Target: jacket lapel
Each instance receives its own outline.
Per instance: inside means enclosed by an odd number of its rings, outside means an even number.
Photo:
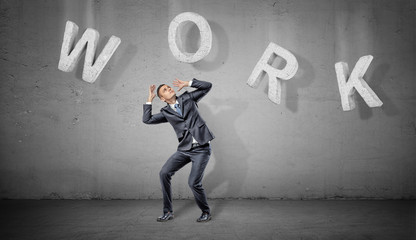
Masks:
[[[165,110],[179,117],[183,117],[178,114],[180,113],[178,113],[173,109],[171,108],[169,104],[166,104],[168,105],[164,107]]]
[[[173,114],[177,114],[177,112],[172,109],[169,105],[168,103],[167,106],[164,107],[165,111],[169,112]]]
[[[181,97],[182,95],[178,97],[177,100],[179,104],[179,106],[181,110],[183,116],[185,116],[185,111],[183,102],[183,98]]]

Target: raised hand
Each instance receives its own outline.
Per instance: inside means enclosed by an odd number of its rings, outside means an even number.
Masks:
[[[149,90],[148,102],[152,102],[155,97],[156,96],[155,91],[156,86],[154,85],[150,85]]]
[[[176,87],[178,87],[178,93],[183,87],[187,87],[189,86],[189,82],[187,81],[183,81],[176,78],[175,79],[173,82],[173,85]]]

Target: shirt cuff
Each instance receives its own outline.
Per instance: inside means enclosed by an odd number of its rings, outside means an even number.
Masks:
[[[189,86],[187,87],[191,87],[193,82],[193,80],[190,80],[188,84]]]
[[[151,102],[146,102],[146,104],[151,105],[153,103]]]

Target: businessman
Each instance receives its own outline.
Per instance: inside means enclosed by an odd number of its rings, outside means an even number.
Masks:
[[[163,198],[163,215],[156,219],[160,222],[165,222],[174,218],[172,204],[171,177],[180,169],[188,163],[192,162],[191,172],[189,176],[188,183],[193,193],[196,202],[202,213],[196,222],[206,222],[211,220],[211,215],[210,210],[202,184],[202,180],[205,168],[209,160],[211,153],[210,141],[214,139],[214,135],[208,128],[205,122],[199,114],[197,103],[210,91],[212,84],[207,82],[194,79],[190,81],[182,81],[177,79],[173,82],[173,86],[178,87],[178,93],[182,88],[190,86],[197,89],[192,92],[184,92],[181,96],[176,96],[174,89],[165,84],[161,84],[157,89],[155,94],[155,85],[149,86],[149,96],[147,102],[143,106],[143,122],[146,124],[156,124],[168,122],[171,124],[175,132],[179,143],[176,151],[165,163],[160,172],[160,180],[162,188]],[[167,106],[163,107],[158,114],[152,114],[152,102],[157,94],[161,101],[166,102]]]

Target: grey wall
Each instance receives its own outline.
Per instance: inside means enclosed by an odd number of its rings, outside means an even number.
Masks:
[[[268,1],[194,1],[72,1],[10,1],[0,0],[0,64],[1,93],[0,111],[0,194],[1,198],[99,198],[144,199],[161,197],[158,175],[160,168],[176,148],[177,142],[170,124],[152,126],[141,123],[142,105],[147,99],[147,89],[150,84],[171,83],[176,77],[187,81],[194,77],[214,83],[212,91],[200,103],[201,113],[216,136],[212,143],[213,155],[206,171],[204,184],[210,198],[274,198],[295,199],[336,198],[415,198],[416,115],[415,56],[415,4],[413,0],[391,1],[306,0]],[[74,21],[80,28],[79,37],[88,26],[100,32],[99,52],[113,34],[123,41],[96,82],[90,85],[81,79],[83,59],[74,72],[66,73],[57,69],[66,20]],[[207,19],[212,29],[213,41],[211,53],[203,60],[194,64],[181,63],[174,59],[168,46],[168,25],[175,16],[186,11],[196,12]],[[289,50],[298,58],[299,69],[294,78],[283,83],[282,103],[278,106],[267,99],[267,75],[256,90],[245,83],[270,40]],[[349,112],[342,111],[334,65],[338,61],[348,62],[351,71],[359,57],[370,54],[375,57],[364,78],[385,104],[380,108],[370,109],[358,95],[357,108]],[[189,165],[173,177],[174,198],[188,198],[192,196],[187,184]],[[182,37],[189,51],[196,51],[199,33],[194,25],[188,24]],[[158,111],[165,104],[155,99],[154,109]],[[283,66],[277,59],[273,66]]]

